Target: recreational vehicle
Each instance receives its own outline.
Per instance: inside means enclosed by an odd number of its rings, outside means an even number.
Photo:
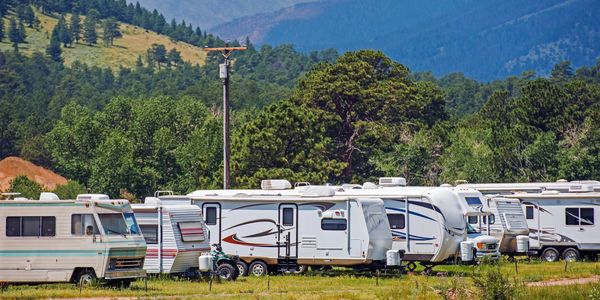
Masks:
[[[57,200],[57,196],[49,197],[47,193],[39,197],[43,200],[0,200],[0,282],[65,282],[88,283],[97,278],[127,286],[135,279],[147,276],[143,266],[146,249],[146,245],[127,200]]]
[[[596,220],[600,220],[600,208],[600,193],[596,192],[572,193],[547,190],[540,193],[515,193],[504,197],[520,200],[525,213],[530,233],[530,247],[535,253],[547,261],[555,261],[561,258],[569,261],[578,259],[584,255],[588,255],[595,259],[600,251],[600,226],[596,226]]]
[[[363,197],[337,197],[332,189],[322,189],[316,193],[297,196],[263,195],[240,192],[234,195],[219,195],[215,192],[199,191],[188,194],[192,201],[202,209],[204,220],[210,231],[210,242],[220,244],[225,252],[239,255],[239,267],[242,274],[249,273],[258,276],[265,274],[270,270],[287,271],[296,271],[299,265],[310,266],[362,266],[372,264],[383,264],[386,259],[386,252],[391,249],[391,234],[383,203],[380,199]]]
[[[146,197],[143,204],[133,204],[132,208],[148,247],[144,264],[144,269],[150,274],[168,274],[189,277],[200,276],[199,259],[202,254],[210,252],[209,232],[203,220],[200,208],[195,205],[191,205],[189,199],[169,195],[160,197]],[[219,259],[216,268],[216,272],[222,279],[231,280],[235,279],[237,270],[235,260],[229,259]]]
[[[572,192],[578,193],[581,192],[594,192],[592,191],[600,192],[600,181],[594,181],[590,180],[586,181],[573,181],[559,180],[555,182],[544,182],[522,183],[490,183],[472,184],[468,183],[456,185],[459,187],[463,187],[476,189],[485,194],[500,194],[498,195],[517,193],[539,193],[546,190],[551,190],[565,193]]]

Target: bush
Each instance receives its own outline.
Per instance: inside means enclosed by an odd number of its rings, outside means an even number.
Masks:
[[[481,299],[497,300],[512,299],[515,297],[516,291],[516,286],[509,281],[507,277],[502,274],[498,269],[494,268],[482,274],[478,274],[475,276],[473,278],[474,285],[479,289],[481,295]]]
[[[27,176],[19,175],[10,181],[9,191],[21,193],[18,197],[23,197],[31,199],[38,199],[42,191],[44,191],[43,186],[31,180]]]
[[[87,192],[87,188],[78,182],[73,180],[69,180],[66,184],[62,185],[56,187],[53,191],[60,199],[76,199],[77,194],[82,194]]]

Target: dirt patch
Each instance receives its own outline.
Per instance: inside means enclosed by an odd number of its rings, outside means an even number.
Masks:
[[[8,157],[0,161],[0,191],[6,191],[10,186],[10,181],[20,175],[26,176],[31,180],[40,184],[49,190],[53,190],[56,186],[65,184],[67,183],[67,179],[49,170],[17,157]]]
[[[552,280],[543,281],[535,282],[530,282],[526,284],[529,287],[533,287],[554,286],[575,285],[582,284],[595,283],[600,281],[600,276],[592,276],[594,277],[578,278],[574,278],[572,279],[568,278]]]

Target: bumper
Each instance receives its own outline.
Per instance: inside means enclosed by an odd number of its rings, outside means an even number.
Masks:
[[[146,270],[140,269],[136,269],[134,270],[122,270],[106,271],[105,275],[105,279],[109,280],[120,279],[129,279],[144,278],[148,275],[146,275]]]
[[[498,251],[492,252],[482,252],[478,251],[477,250],[476,255],[477,260],[497,260],[500,258],[500,254]]]

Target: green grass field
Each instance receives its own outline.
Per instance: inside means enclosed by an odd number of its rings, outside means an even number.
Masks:
[[[435,268],[434,276],[426,276],[419,273],[398,275],[382,275],[378,278],[371,274],[359,273],[343,270],[334,270],[322,273],[316,272],[309,272],[303,275],[272,275],[268,277],[243,277],[234,282],[214,282],[211,289],[209,282],[180,280],[167,278],[149,278],[146,291],[144,281],[135,282],[130,289],[117,289],[104,286],[85,287],[81,290],[73,284],[9,285],[0,295],[2,299],[78,298],[155,298],[166,297],[178,299],[205,298],[236,299],[385,299],[480,299],[485,296],[474,284],[473,277],[481,277],[491,270],[498,269],[508,281],[514,291],[514,298],[551,299],[600,299],[600,283],[590,283],[577,285],[528,287],[526,283],[570,278],[585,278],[600,275],[600,263],[592,262],[568,263],[566,273],[564,263],[545,263],[520,261],[517,275],[514,264],[506,262],[498,265],[474,266],[440,266]]]

